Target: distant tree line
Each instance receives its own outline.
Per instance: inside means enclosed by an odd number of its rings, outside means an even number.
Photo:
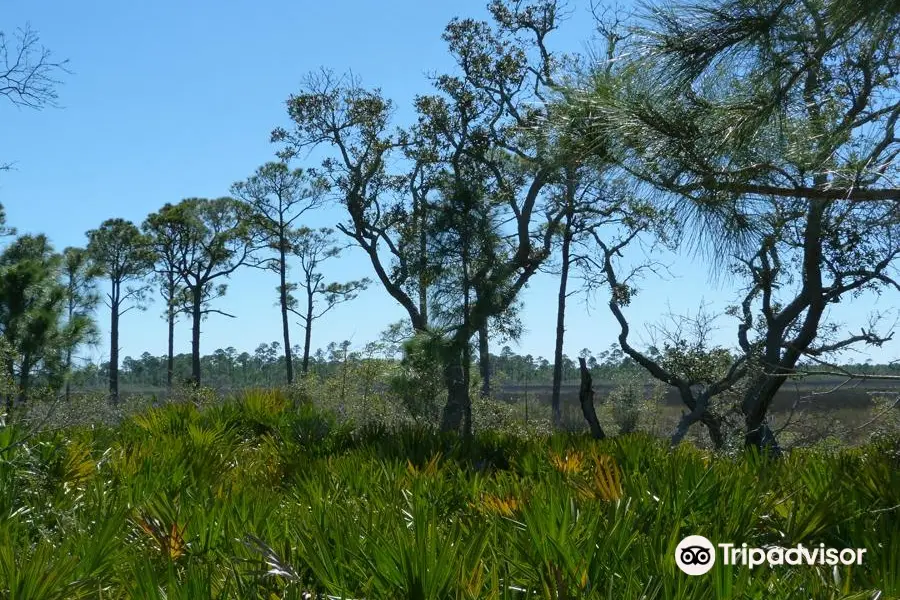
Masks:
[[[253,352],[239,351],[233,347],[217,350],[200,358],[206,386],[228,390],[266,386],[279,386],[287,383],[285,358],[279,341],[259,344]],[[594,382],[614,382],[634,378],[652,382],[652,377],[638,364],[625,354],[616,343],[596,354],[585,348],[574,359],[564,354],[560,371],[563,385],[576,386],[580,380],[578,358],[584,358]],[[557,364],[541,356],[516,354],[509,346],[504,346],[498,354],[488,354],[496,392],[507,386],[553,386]],[[399,366],[401,358],[386,350],[384,344],[367,344],[363,349],[352,349],[349,341],[333,342],[310,353],[307,372],[322,378],[336,377],[345,363],[358,364],[365,362],[379,363],[386,367]],[[154,393],[167,389],[169,369],[168,357],[144,352],[138,357],[124,356],[119,371],[119,385],[129,393]],[[73,367],[67,385],[76,391],[93,391],[106,389],[109,377],[110,362],[102,361]],[[841,365],[843,369],[862,375],[900,376],[900,366],[891,364],[852,363]],[[191,383],[192,354],[180,353],[173,356],[174,381],[178,384]],[[303,348],[296,344],[291,353],[302,357]],[[647,351],[648,356],[659,357],[658,350],[652,348]],[[816,365],[809,365],[812,372],[816,371]]]

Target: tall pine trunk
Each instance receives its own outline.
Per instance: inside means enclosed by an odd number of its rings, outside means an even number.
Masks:
[[[65,387],[65,398],[66,402],[70,402],[71,392],[71,370],[73,349],[71,345],[67,343],[66,347],[65,364],[65,372],[66,376]],[[69,297],[67,309],[67,321],[70,325],[73,319],[75,308],[73,297],[74,295],[71,284],[69,290]]]
[[[32,357],[27,354],[23,358],[21,366],[19,389],[19,404],[25,404],[29,395],[30,387],[30,372],[33,365]]]
[[[280,300],[283,332],[284,352],[286,367],[286,371],[287,383],[290,385],[293,381],[293,370],[292,355],[290,341],[288,314],[288,295],[286,277],[286,261],[285,242],[283,239],[280,245],[280,262],[279,266],[280,284]]]
[[[70,401],[71,393],[71,383],[70,379],[71,375],[72,353],[72,349],[67,347],[66,354],[66,367],[65,365],[66,372],[65,399],[67,402]]]
[[[14,361],[12,358],[8,358],[6,365],[6,371],[10,382],[15,382],[15,370]],[[6,410],[8,414],[12,410],[14,405],[14,399],[13,390],[10,390],[6,397]]]
[[[176,288],[173,274],[169,274],[169,279],[167,283],[168,302],[167,313],[167,327],[168,325],[166,376],[166,382],[167,390],[171,391],[173,386],[174,368],[174,342],[175,320],[175,298]]]
[[[202,286],[199,284],[192,289],[192,383],[196,386],[200,386],[201,382],[201,370],[200,341],[202,310]]]
[[[563,359],[563,352],[565,329],[565,316],[567,293],[567,284],[569,269],[571,234],[570,222],[567,218],[562,247],[562,262],[558,298],[555,346],[551,404],[553,424],[554,428],[559,428],[561,424],[561,390]]]
[[[556,332],[551,402],[553,427],[558,429],[561,425],[561,389],[563,362],[563,352],[565,329],[565,315],[567,295],[567,285],[569,272],[573,222],[574,218],[573,205],[575,188],[570,176],[570,182],[567,188],[567,206],[561,252],[561,268],[558,298]]]
[[[418,214],[418,235],[419,267],[419,310],[421,318],[424,323],[428,323],[428,301],[427,297],[428,285],[427,260],[428,256],[427,239],[427,219],[425,202],[422,198],[413,209]]]
[[[109,381],[109,387],[110,401],[114,404],[118,404],[119,398],[119,385],[118,387],[119,373],[118,365],[119,359],[119,319],[120,315],[119,294],[117,289],[114,291],[111,303],[110,342]]]
[[[305,334],[302,371],[304,375],[308,373],[311,345],[311,327],[313,319],[314,297],[309,285],[307,287],[307,304],[306,315],[304,319],[305,323]]]

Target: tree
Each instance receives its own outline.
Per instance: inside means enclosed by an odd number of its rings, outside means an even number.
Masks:
[[[118,382],[119,370],[119,324],[121,316],[136,307],[141,308],[148,288],[144,278],[152,268],[152,257],[148,240],[132,222],[119,218],[105,220],[99,228],[87,232],[88,242],[87,250],[92,261],[103,275],[108,279],[110,286],[104,301],[110,312],[110,356],[109,387],[110,399],[114,404],[119,402]]]
[[[551,403],[554,426],[558,427],[561,423],[560,395],[564,364],[563,350],[565,333],[566,301],[574,292],[569,289],[570,269],[585,264],[594,232],[630,226],[639,221],[639,213],[647,208],[632,201],[627,190],[618,179],[609,181],[607,177],[607,165],[601,163],[581,164],[574,163],[565,167],[565,176],[562,181],[552,187],[555,201],[559,203],[562,218],[557,228],[560,250],[559,279]],[[594,272],[585,288],[589,290],[602,284],[602,273],[597,280]]]
[[[578,137],[563,129],[559,143],[576,150],[553,189],[554,198],[559,204],[563,217],[559,225],[560,264],[551,406],[554,427],[561,426],[561,385],[563,377],[563,352],[565,332],[566,303],[570,295],[569,286],[570,269],[580,263],[583,257],[574,250],[585,241],[590,241],[590,232],[607,225],[617,224],[618,217],[627,217],[627,195],[623,193],[620,180],[610,180],[611,165],[599,146],[595,146],[593,155],[586,158],[580,149]],[[606,61],[605,76],[611,77],[619,44],[625,37],[621,30],[621,15],[617,9],[611,19],[605,19],[595,11],[598,31],[601,35]],[[569,80],[583,68],[579,61],[572,59]],[[582,379],[590,374],[582,373]],[[588,422],[594,427],[590,417]]]
[[[99,303],[100,297],[96,287],[96,279],[102,275],[102,270],[92,260],[87,250],[74,247],[66,247],[63,252],[62,274],[66,293],[66,316],[68,326],[75,335],[73,342],[83,339],[95,340],[98,333],[92,314]],[[71,383],[68,375],[72,368],[72,358],[76,344],[68,344],[65,350],[65,370],[67,375],[65,390],[66,402],[71,398]]]
[[[897,203],[885,201],[858,202],[796,199],[792,201],[772,200],[759,246],[752,254],[734,257],[733,270],[745,280],[746,293],[740,305],[732,307],[729,312],[739,319],[738,345],[752,367],[740,408],[745,417],[747,446],[778,452],[777,440],[767,422],[767,414],[775,395],[789,376],[797,371],[801,360],[823,361],[860,343],[877,347],[892,337],[893,331],[879,332],[878,315],[873,315],[868,326],[855,333],[829,319],[828,310],[831,305],[868,293],[878,294],[885,289],[900,290],[895,263],[900,255],[900,222]]]
[[[322,195],[318,185],[301,169],[290,170],[285,162],[270,162],[257,169],[256,173],[245,181],[236,183],[231,188],[232,194],[252,207],[257,225],[267,246],[277,253],[277,259],[269,265],[279,276],[278,294],[281,312],[286,372],[288,385],[293,382],[293,367],[288,320],[291,287],[287,281],[287,257],[291,251],[291,241],[294,236],[295,224],[304,213],[321,205]],[[304,374],[308,369],[308,344],[304,356]],[[309,273],[305,272],[306,280],[309,281]],[[309,326],[307,321],[307,341]]]
[[[177,210],[168,202],[156,213],[149,215],[142,225],[142,231],[147,236],[153,256],[155,278],[166,306],[164,315],[167,322],[167,363],[166,384],[168,389],[172,389],[174,373],[174,338],[177,315],[186,311],[186,296],[179,267],[179,254],[187,241],[181,238],[185,231],[179,225],[178,216],[172,213]]]
[[[482,324],[477,333],[477,337],[479,372],[481,379],[481,388],[480,393],[483,399],[491,397],[494,387],[494,367],[492,357],[489,351],[489,341],[492,337],[498,344],[520,339],[523,327],[520,317],[523,304],[518,301],[512,304],[501,313],[493,316]]]
[[[702,422],[707,428],[714,447],[721,448],[724,444],[723,419],[711,406],[713,399],[733,387],[747,372],[747,359],[743,358],[733,361],[727,352],[717,348],[707,349],[705,335],[689,341],[679,335],[674,344],[658,359],[635,348],[629,340],[631,328],[623,310],[638,291],[634,284],[635,278],[648,268],[647,264],[636,267],[625,278],[617,274],[614,262],[622,249],[634,240],[643,228],[639,228],[614,243],[606,243],[597,236],[595,240],[601,251],[601,258],[596,264],[600,267],[610,290],[608,305],[620,328],[618,342],[624,353],[658,380],[675,388],[690,412],[683,416],[671,437],[671,445],[676,445],[682,440],[693,423]],[[694,342],[693,346],[685,348],[690,342]],[[695,368],[699,363],[704,368]]]
[[[500,241],[496,233],[495,213],[484,199],[481,191],[472,189],[471,182],[457,184],[459,188],[448,190],[434,209],[434,232],[429,243],[435,277],[435,307],[432,329],[441,334],[441,350],[457,354],[445,363],[445,379],[458,378],[458,389],[470,390],[470,366],[472,362],[470,341],[472,334],[478,335],[481,368],[488,366],[483,358],[482,344],[487,345],[487,319],[482,319],[476,328],[472,322],[473,308],[481,297],[482,304],[492,300],[490,296],[494,291],[487,286],[486,271],[492,267],[488,262],[501,256]],[[468,401],[463,400],[464,418],[469,422]],[[448,344],[446,339],[457,335],[455,343]]]
[[[554,428],[560,428],[562,419],[561,414],[561,393],[563,348],[564,344],[566,303],[569,295],[568,286],[569,270],[573,262],[571,254],[572,243],[578,229],[577,218],[577,213],[575,205],[576,195],[576,184],[573,169],[568,169],[563,199],[564,203],[560,248],[560,277],[557,301],[557,312],[556,333],[554,353],[554,366],[551,399],[552,420]],[[595,424],[589,419],[592,429]]]
[[[0,94],[16,106],[38,109],[48,106],[55,106],[57,96],[56,87],[60,82],[55,78],[58,73],[69,73],[66,67],[68,60],[55,62],[50,51],[41,45],[38,34],[27,25],[15,31],[13,45],[9,35],[0,30]],[[2,164],[0,170],[9,170],[10,164]]]
[[[580,130],[584,149],[599,145],[627,172],[671,198],[684,217],[699,216],[706,241],[717,240],[719,259],[737,256],[752,281],[748,308],[761,301],[765,314],[760,348],[748,342],[743,353],[759,354],[758,371],[742,402],[747,428],[746,444],[760,448],[778,447],[764,419],[773,396],[801,357],[813,351],[826,307],[847,292],[894,284],[886,269],[894,253],[889,231],[882,229],[860,269],[834,264],[834,249],[859,257],[840,235],[855,235],[878,214],[887,229],[895,222],[900,190],[896,185],[900,142],[895,129],[900,113],[897,76],[900,60],[896,47],[900,25],[897,10],[873,10],[857,2],[841,0],[752,3],[734,0],[723,3],[701,2],[655,9],[644,18],[645,26],[635,28],[630,57],[617,78],[598,77],[592,90],[573,91],[565,125]],[[781,303],[773,299],[781,294],[760,278],[774,276],[790,281],[785,254],[791,255],[798,281]],[[748,322],[741,308],[737,313],[749,332],[759,321]],[[786,226],[786,214],[798,219],[800,229]],[[786,247],[777,239],[781,234],[791,237]],[[878,341],[879,336],[855,341]]]
[[[262,263],[256,259],[254,253],[262,247],[262,238],[253,221],[253,214],[248,205],[232,198],[223,197],[215,199],[189,198],[160,212],[160,219],[173,233],[176,243],[174,268],[184,286],[192,321],[192,340],[191,377],[194,384],[199,385],[201,381],[200,335],[202,318],[214,313],[233,318],[230,314],[210,307],[211,302],[225,295],[227,288],[225,284],[217,284],[217,280],[226,279],[239,268],[247,265],[258,266]]]
[[[316,230],[303,227],[295,231],[290,241],[292,253],[300,259],[301,277],[299,284],[291,284],[289,289],[304,288],[306,299],[302,311],[297,299],[290,294],[287,298],[287,308],[300,317],[305,331],[302,365],[302,374],[308,374],[311,344],[311,331],[313,322],[339,304],[355,299],[359,292],[367,288],[371,281],[367,278],[340,283],[336,282],[325,283],[325,276],[320,270],[323,262],[339,256],[342,249],[335,244],[333,229],[323,228]],[[325,304],[317,309],[318,303]]]
[[[392,105],[376,90],[364,90],[356,80],[339,80],[328,72],[308,78],[302,91],[288,100],[288,111],[294,129],[277,128],[273,133],[273,141],[286,143],[281,156],[289,159],[303,150],[320,145],[330,146],[335,152],[324,161],[321,170],[333,194],[345,206],[349,219],[337,227],[365,251],[382,286],[406,310],[413,330],[427,334],[434,310],[431,298],[422,302],[432,269],[422,249],[434,231],[422,235],[430,207],[422,200],[435,193],[461,200],[467,195],[492,203],[509,219],[508,254],[483,264],[480,287],[489,293],[476,294],[465,322],[451,330],[429,333],[440,346],[448,395],[441,426],[446,430],[470,429],[470,401],[465,375],[470,340],[488,319],[503,313],[549,254],[552,236],[546,233],[554,216],[545,213],[541,190],[558,170],[561,158],[537,124],[544,115],[555,59],[545,45],[546,36],[558,27],[557,3],[548,0],[532,4],[493,2],[489,6],[495,26],[468,19],[454,19],[443,34],[461,74],[435,77],[436,95],[416,98],[417,125],[408,131],[390,132]],[[398,174],[388,171],[400,154],[411,168]],[[487,184],[481,175],[469,178],[466,168],[487,173]]]
[[[18,389],[19,402],[25,402],[31,389],[34,377],[42,367],[49,379],[57,380],[62,371],[62,356],[68,344],[74,342],[74,335],[67,335],[64,319],[66,292],[60,281],[62,256],[55,252],[45,236],[24,235],[17,239],[0,254],[0,326],[5,344],[5,373]],[[13,397],[10,393],[6,398],[7,410],[13,407]]]
[[[471,186],[478,176],[458,163],[453,183],[431,210],[433,217],[433,232],[428,245],[433,280],[431,342],[438,345],[438,355],[443,357],[444,376],[448,391],[456,394],[452,401],[463,413],[464,431],[468,431],[471,417],[469,409],[470,369],[472,362],[470,341],[473,335],[478,337],[479,357],[482,379],[482,394],[487,396],[490,383],[489,363],[487,357],[487,331],[490,323],[502,316],[501,326],[515,323],[515,315],[508,312],[515,297],[508,288],[515,283],[514,272],[493,270],[499,265],[509,264],[514,249],[502,236],[497,202],[485,199],[485,191]],[[445,411],[444,420],[455,418],[453,414]]]

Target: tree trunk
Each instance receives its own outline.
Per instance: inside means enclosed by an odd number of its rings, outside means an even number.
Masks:
[[[313,319],[313,295],[307,286],[307,310],[305,320],[305,333],[302,371],[304,375],[308,373],[311,345],[311,326]]]
[[[119,374],[118,370],[119,354],[119,315],[120,308],[118,298],[118,291],[114,291],[114,298],[111,302],[110,345],[109,378],[109,388],[110,400],[115,406],[119,401],[119,393],[118,384]]]
[[[470,343],[473,330],[470,298],[472,287],[469,275],[469,237],[465,231],[460,240],[461,244],[461,261],[463,300],[463,317],[462,326],[457,336],[451,343],[451,360],[447,364],[451,373],[448,379],[448,409],[451,404],[455,404],[450,412],[459,412],[462,420],[463,437],[469,437],[471,433],[470,364],[471,366],[471,347]],[[459,375],[452,374],[457,371]],[[476,324],[475,328],[480,329]],[[486,317],[484,323],[486,327]]]
[[[282,319],[284,349],[284,353],[286,364],[286,374],[288,386],[293,382],[293,367],[290,340],[288,314],[288,295],[286,277],[286,263],[285,240],[282,239],[280,246],[280,263],[279,267],[280,283],[280,300]]]
[[[592,386],[592,377],[583,357],[579,357],[580,373],[581,381],[579,394],[579,398],[583,414],[590,427],[592,437],[595,439],[604,439],[606,436],[597,418],[593,401],[594,393]]]
[[[173,386],[174,366],[174,342],[175,320],[175,295],[176,291],[174,278],[170,273],[167,285],[168,300],[167,315],[168,336],[167,344],[166,382],[167,390],[171,391]]]
[[[65,398],[66,402],[70,402],[71,392],[71,383],[70,379],[71,375],[72,353],[72,349],[67,347],[66,354],[66,375],[65,394]]]
[[[166,366],[166,386],[170,392],[173,386],[174,368],[174,343],[175,321],[174,308],[170,307],[168,317],[167,363]]]
[[[471,414],[471,401],[470,397],[471,385],[472,348],[468,338],[463,346],[463,358],[462,362],[463,368],[463,384],[465,392],[465,396],[463,400],[463,433],[464,437],[469,437],[472,431]]]
[[[756,382],[748,388],[741,406],[745,416],[746,431],[745,436],[745,446],[754,448],[761,452],[766,452],[773,456],[781,456],[781,450],[774,433],[769,426],[767,420],[768,409],[784,378],[764,375],[757,378]]]
[[[341,385],[341,394],[340,396],[341,404],[343,407],[346,397],[346,391],[347,369],[347,346],[344,346],[343,349],[342,362]]]
[[[192,290],[192,384],[199,387],[201,383],[201,371],[200,340],[202,311],[202,285],[198,283]]]
[[[6,365],[6,369],[9,382],[14,383],[15,381],[15,368],[13,358],[8,358]],[[14,408],[14,397],[13,390],[10,390],[6,397],[6,410],[8,414]]]
[[[65,398],[66,402],[70,402],[71,392],[71,381],[70,383],[73,348],[68,343],[66,348],[65,367],[66,378],[65,387]],[[67,315],[68,323],[72,322],[75,309],[71,284],[69,290],[68,310]]]
[[[773,457],[778,457],[782,455],[782,449],[778,443],[774,432],[770,427],[765,419],[761,421],[747,422],[748,430],[744,440],[747,447],[752,447]]]
[[[565,331],[565,315],[567,295],[567,287],[571,256],[571,247],[574,216],[574,205],[576,189],[575,182],[575,175],[572,169],[567,169],[566,202],[566,212],[561,251],[561,268],[558,295],[556,333],[551,403],[553,424],[553,428],[559,428],[561,424],[561,388],[563,364],[563,351]]]
[[[722,422],[721,418],[709,411],[709,399],[703,395],[695,400],[692,396],[686,399],[682,393],[682,401],[691,408],[690,412],[683,415],[670,439],[670,446],[675,447],[684,439],[691,425],[699,421],[707,427],[714,449],[719,450],[724,446],[724,434],[722,430]]]
[[[30,371],[32,367],[32,356],[26,355],[23,359],[21,367],[19,389],[19,404],[22,405],[26,403],[30,388]]]
[[[421,319],[424,323],[428,323],[428,301],[427,297],[428,285],[427,260],[428,256],[427,239],[427,219],[425,202],[424,198],[417,203],[418,228],[419,274],[419,311]]]
[[[479,328],[478,338],[479,346],[479,369],[482,380],[481,385],[481,397],[488,398],[491,394],[491,370],[489,348],[488,329],[487,322]]]
[[[559,428],[561,424],[561,390],[563,359],[563,350],[565,330],[565,315],[567,292],[567,283],[569,268],[571,236],[571,222],[567,217],[562,247],[562,260],[558,298],[555,348],[551,404],[553,423],[554,428]]]
[[[724,432],[722,430],[722,419],[706,410],[706,412],[701,419],[701,420],[707,428],[712,443],[715,450],[723,449],[725,442]]]
[[[448,396],[447,401],[442,414],[441,431],[458,431],[462,428],[465,436],[471,435],[471,405],[468,388],[465,378],[465,367],[463,359],[463,351],[459,344],[451,342],[449,347],[445,349],[443,359],[444,364],[443,373]]]
[[[793,371],[803,352],[807,350],[816,337],[826,306],[823,290],[822,272],[823,256],[823,225],[829,202],[821,200],[809,200],[804,233],[803,276],[803,285],[795,301],[787,306],[805,305],[806,313],[796,336],[787,344],[786,335],[795,314],[799,316],[800,311],[787,312],[787,308],[778,314],[767,332],[764,358],[765,372],[756,379],[746,392],[742,402],[742,411],[745,417],[746,427],[745,445],[775,456],[782,454],[775,435],[767,423],[767,414],[775,395],[785,381],[784,375]],[[826,176],[819,175],[814,179],[817,186],[826,185]]]

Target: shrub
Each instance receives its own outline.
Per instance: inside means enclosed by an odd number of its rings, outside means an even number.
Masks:
[[[418,334],[404,344],[404,355],[399,367],[389,380],[389,389],[415,421],[425,423],[432,423],[437,421],[446,394],[441,372],[440,347],[436,340],[426,334]]]
[[[850,571],[807,567],[790,570],[719,568],[709,575],[726,598],[795,597],[797,589],[812,598],[896,597],[900,594],[899,437],[883,433],[877,443],[850,450],[830,446],[793,452],[776,462],[749,455],[724,456],[684,444],[671,452],[665,442],[640,433],[599,441],[578,435],[540,435],[526,427],[515,407],[476,399],[472,410],[481,427],[470,440],[421,426],[389,425],[374,420],[357,427],[311,402],[294,406],[284,390],[253,390],[204,408],[185,401],[147,409],[113,428],[72,426],[27,437],[17,425],[0,427],[0,468],[0,596],[51,598],[121,597],[220,598],[471,598],[631,598],[692,600],[710,598],[709,580],[684,578],[671,560],[678,540],[689,533],[758,547],[772,544],[868,548],[867,561]]]

